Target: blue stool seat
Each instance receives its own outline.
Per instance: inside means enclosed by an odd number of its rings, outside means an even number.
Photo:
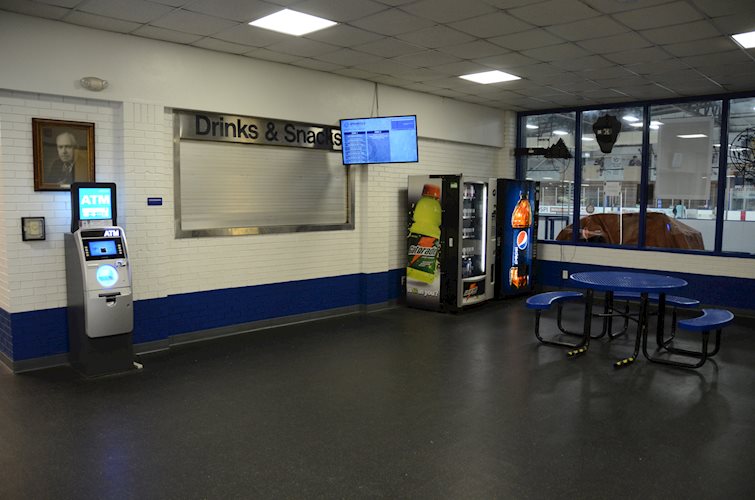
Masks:
[[[554,304],[569,300],[575,300],[583,298],[583,294],[581,292],[569,291],[554,291],[550,292],[545,292],[529,297],[526,301],[527,308],[532,309],[549,309]]]
[[[704,364],[707,358],[715,355],[719,351],[722,329],[733,321],[734,316],[730,311],[721,309],[702,309],[702,315],[697,317],[678,321],[678,329],[702,333],[702,345],[700,351],[677,348],[670,345],[671,339],[658,347],[669,354],[685,356],[689,359],[695,360],[695,362],[684,362],[650,356],[646,349],[647,337],[643,338],[643,346],[644,354],[650,361],[683,368],[698,368]],[[709,333],[715,329],[715,344],[712,351],[708,352],[708,345]]]
[[[710,331],[715,329],[719,329],[731,323],[735,317],[730,311],[721,309],[703,309],[701,316],[689,319],[681,320],[678,323],[679,328],[690,331]]]

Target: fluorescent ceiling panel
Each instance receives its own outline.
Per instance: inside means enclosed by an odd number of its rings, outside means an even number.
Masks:
[[[280,11],[248,23],[253,26],[296,36],[300,36],[317,31],[336,25],[337,23],[329,20],[287,9]]]
[[[755,48],[755,31],[751,31],[753,32],[749,32],[732,35],[731,38],[737,43],[741,46],[746,49]]]
[[[496,70],[492,71],[463,75],[460,78],[483,84],[488,84],[521,79],[520,77]]]

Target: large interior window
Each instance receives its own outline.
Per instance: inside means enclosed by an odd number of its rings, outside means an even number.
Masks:
[[[589,110],[581,113],[582,127],[581,197],[579,240],[619,245],[637,245],[638,232],[641,170],[643,109],[639,106],[604,110]],[[595,130],[603,127],[615,119],[614,123],[619,132],[612,147],[599,144]]]
[[[650,106],[650,152],[649,191],[646,221],[646,246],[712,251],[715,247],[715,209],[717,197],[719,155],[721,150],[720,133],[722,101],[716,100]]]
[[[528,155],[524,161],[525,175],[528,180],[535,180],[541,183],[538,219],[538,238],[553,240],[571,221],[574,203],[574,159],[547,158],[543,155]],[[575,128],[576,112],[546,114],[526,117],[521,123],[526,148],[549,148],[562,139],[573,156],[575,141]]]
[[[621,246],[741,253],[755,256],[755,96],[737,98],[689,100],[638,105],[520,115],[520,148],[547,148],[562,138],[576,158],[565,160],[530,154],[519,159],[520,171],[525,178],[541,182],[538,239],[585,242]],[[596,137],[596,123],[604,127],[611,122],[619,131],[612,146],[608,147]],[[580,219],[576,225],[572,219],[577,200]],[[723,127],[729,134],[727,144],[720,144]],[[722,115],[728,105],[729,114]]]

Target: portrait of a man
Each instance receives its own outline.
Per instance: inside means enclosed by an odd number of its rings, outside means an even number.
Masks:
[[[35,190],[69,190],[72,182],[94,182],[95,178],[94,165],[94,124],[88,123],[35,119],[33,121]]]

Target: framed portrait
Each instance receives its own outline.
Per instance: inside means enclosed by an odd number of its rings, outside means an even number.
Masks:
[[[53,120],[32,118],[34,180],[34,191],[68,191],[72,182],[95,182],[95,166],[94,123]]]

